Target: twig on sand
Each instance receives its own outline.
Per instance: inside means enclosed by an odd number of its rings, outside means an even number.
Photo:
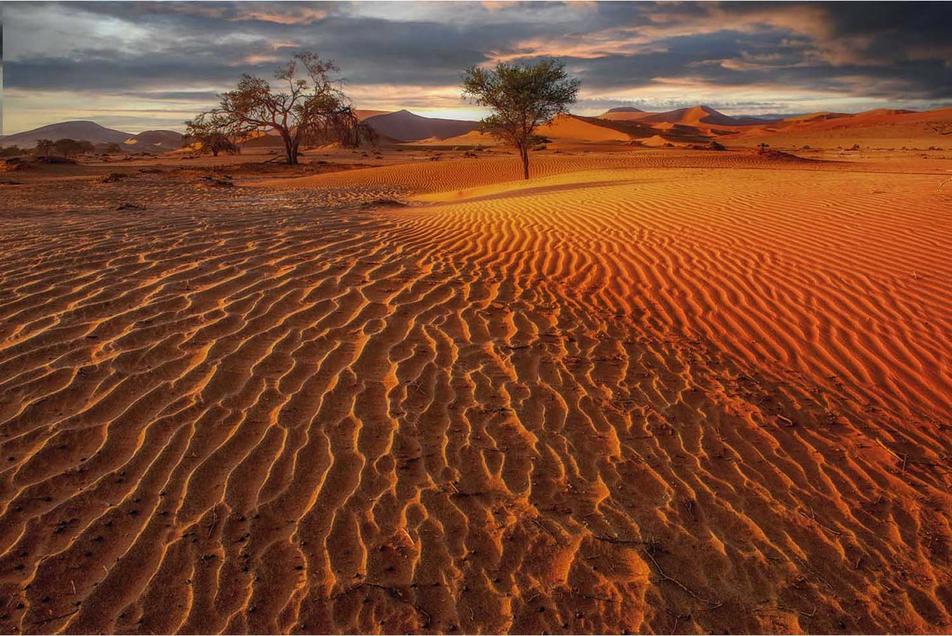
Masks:
[[[796,425],[794,421],[781,414],[777,414],[776,417],[781,423],[787,427],[793,427]]]
[[[592,535],[593,538],[597,540],[613,544],[622,545],[647,545],[651,542],[640,540],[622,539],[622,538],[600,535]]]
[[[429,627],[432,621],[431,615],[424,609],[412,601],[404,597],[402,592],[397,588],[369,582],[365,582],[344,590],[343,590],[331,598],[335,600],[350,593],[358,590],[362,588],[374,588],[386,592],[390,597],[399,602],[404,603],[410,606],[422,616],[423,620],[421,627],[425,629]]]
[[[79,612],[80,608],[76,608],[64,614],[49,617],[44,619],[38,620],[33,622],[32,625],[39,625],[43,624],[71,616]]]
[[[842,536],[843,533],[824,524],[817,519],[814,511],[811,505],[809,508],[810,512],[809,516],[803,509],[797,510],[801,515],[811,520],[823,529],[837,536]]]
[[[679,625],[682,620],[689,620],[692,616],[689,614],[685,614],[677,613],[671,610],[666,608],[667,612],[674,617],[674,623],[670,633],[673,634],[677,634]]]
[[[694,598],[701,600],[699,596],[694,591],[678,580],[666,574],[660,566],[655,558],[648,550],[644,550],[643,552],[651,562],[659,576],[664,580],[671,582]]]
[[[780,612],[795,612],[799,615],[803,617],[812,618],[816,616],[817,612],[817,606],[813,605],[810,612],[805,612],[805,611],[782,605],[777,605],[775,609]]]
[[[902,472],[904,472],[907,464],[908,455],[904,455],[900,455],[891,449],[886,446],[881,440],[877,438],[876,441],[881,447],[891,454],[898,460],[900,461],[900,467]]]
[[[211,538],[212,534],[214,533],[217,523],[218,519],[217,514],[217,509],[213,514],[211,522],[207,529],[208,535],[207,533],[207,538]]]
[[[543,531],[546,532],[558,540],[559,536],[555,532],[542,523],[538,517],[528,519],[532,523],[538,527]]]
[[[705,603],[712,607],[719,607],[723,603],[719,601],[714,601],[702,597],[680,581],[670,576],[665,573],[649,550],[643,549],[643,554],[648,557],[655,569],[658,575],[664,580],[673,583],[683,591],[688,594],[693,598],[697,600]]]

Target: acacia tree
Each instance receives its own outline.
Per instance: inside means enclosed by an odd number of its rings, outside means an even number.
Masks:
[[[529,149],[542,139],[534,134],[537,127],[550,123],[557,115],[567,112],[568,105],[575,102],[580,84],[580,80],[569,77],[562,62],[555,60],[543,60],[534,64],[527,65],[500,63],[493,70],[471,67],[465,71],[463,77],[463,91],[475,104],[490,108],[493,112],[481,121],[483,130],[513,146],[518,152],[522,161],[524,178],[529,179]]]
[[[275,78],[283,88],[277,89],[264,79],[248,74],[243,75],[235,90],[221,94],[219,106],[201,117],[217,117],[229,137],[239,139],[271,131],[276,131],[284,143],[287,164],[297,165],[301,144],[315,141],[331,131],[340,136],[341,131],[347,131],[346,140],[359,140],[361,126],[348,99],[331,76],[339,70],[333,62],[321,60],[315,53],[305,52],[295,55],[285,66],[276,72]]]
[[[53,149],[65,158],[75,155],[90,152],[94,149],[92,143],[85,141],[79,141],[68,138],[64,138],[56,141],[53,145]]]
[[[197,145],[199,151],[205,153],[209,152],[216,157],[222,152],[230,154],[237,154],[240,150],[239,146],[229,137],[227,119],[219,114],[213,113],[202,113],[194,119],[186,122],[186,132],[183,138],[183,146]]]
[[[53,150],[54,146],[54,141],[47,139],[41,139],[37,141],[34,151],[35,149],[36,154],[47,159]]]

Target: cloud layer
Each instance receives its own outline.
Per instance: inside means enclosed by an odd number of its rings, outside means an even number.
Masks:
[[[189,114],[212,104],[216,92],[227,89],[242,72],[270,76],[276,65],[298,50],[310,49],[338,61],[350,93],[359,107],[384,109],[404,107],[462,115],[473,112],[459,97],[459,72],[470,65],[558,56],[584,81],[578,112],[593,113],[621,103],[659,109],[704,102],[731,112],[801,112],[820,109],[853,110],[881,106],[930,108],[952,102],[952,3],[530,3],[276,3],[80,2],[76,3],[7,3],[3,6],[6,133],[65,118],[91,118],[132,130],[177,124]]]

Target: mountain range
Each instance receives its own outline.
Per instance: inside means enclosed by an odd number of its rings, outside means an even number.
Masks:
[[[632,143],[650,146],[703,144],[716,140],[743,145],[754,145],[761,142],[811,144],[818,147],[844,145],[851,146],[857,142],[931,146],[952,141],[952,108],[921,112],[882,109],[854,114],[829,112],[767,117],[731,116],[704,105],[652,113],[632,107],[613,108],[595,117],[564,115],[539,130],[540,134],[556,143]],[[406,110],[393,111],[357,110],[358,118],[376,131],[382,144],[452,145],[495,144],[495,140],[479,130],[479,122],[421,116]],[[40,139],[70,138],[99,144],[118,143],[125,151],[158,153],[181,148],[182,135],[176,131],[156,130],[133,134],[107,128],[90,121],[69,121],[50,125],[0,138],[0,146],[32,147]],[[243,144],[250,147],[280,145],[279,138],[264,134]]]
[[[116,143],[129,152],[163,152],[180,148],[182,141],[181,133],[169,130],[151,130],[135,134],[108,128],[91,121],[68,121],[44,126],[28,131],[0,137],[0,147],[18,146],[24,148],[34,147],[40,139],[58,140],[66,138],[101,145]]]

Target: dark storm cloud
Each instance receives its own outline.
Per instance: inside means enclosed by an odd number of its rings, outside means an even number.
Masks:
[[[494,5],[422,3],[418,4],[105,2],[101,3],[5,3],[7,39],[5,78],[7,88],[34,91],[76,91],[181,95],[180,99],[198,99],[230,85],[244,71],[269,77],[280,60],[299,50],[310,49],[337,60],[351,86],[384,84],[411,87],[447,87],[457,84],[461,69],[473,64],[559,55],[581,76],[586,92],[610,94],[681,80],[728,86],[771,86],[900,100],[940,100],[952,98],[951,3],[634,3]]]
[[[928,45],[941,45],[947,48],[949,44],[949,30],[952,10],[948,2],[843,2],[824,5],[824,9],[833,37],[854,36],[871,36],[877,39],[868,46],[868,52],[872,52],[876,43],[884,43],[883,38],[888,37],[893,38],[891,48],[898,48],[898,54],[909,46]],[[739,3],[734,9],[741,11],[750,8]],[[770,6],[760,5],[768,10]]]
[[[362,83],[407,83],[417,85],[439,85],[457,82],[461,69],[486,60],[485,49],[505,46],[510,42],[538,30],[518,24],[477,24],[462,28],[434,21],[394,21],[381,18],[340,15],[316,4],[315,12],[322,11],[324,16],[301,23],[281,23],[283,5],[266,5],[253,12],[250,7],[202,5],[103,3],[75,3],[68,5],[39,5],[20,10],[46,14],[51,22],[63,11],[84,11],[124,21],[149,30],[155,35],[142,41],[137,51],[104,48],[101,38],[96,48],[84,48],[84,37],[77,37],[77,47],[66,55],[15,54],[9,66],[8,86],[16,88],[49,89],[109,89],[162,84],[227,83],[244,71],[270,76],[278,62],[242,61],[275,53],[275,42],[284,53],[274,57],[287,58],[294,50],[313,49],[340,62],[347,81]],[[293,17],[303,12],[292,4]]]
[[[854,61],[832,64],[816,58],[810,46],[791,44],[776,46],[780,33],[771,30],[752,34],[727,31],[701,36],[676,37],[665,40],[666,48],[661,52],[648,52],[633,56],[608,56],[595,59],[573,59],[573,65],[581,69],[591,86],[608,90],[620,85],[631,87],[649,86],[658,78],[701,77],[713,85],[721,86],[770,85],[799,86],[817,90],[834,91],[845,87],[867,97],[893,97],[898,96],[936,99],[952,97],[949,62],[937,59],[909,59],[904,56],[887,64],[868,64]]]

